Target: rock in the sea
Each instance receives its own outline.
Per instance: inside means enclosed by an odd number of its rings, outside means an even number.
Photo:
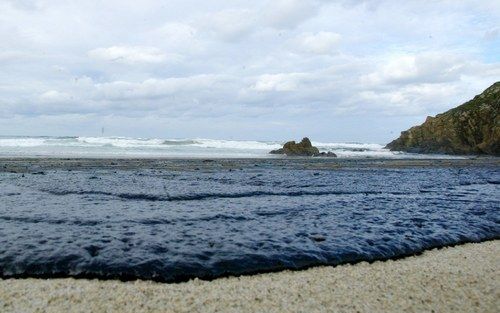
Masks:
[[[335,153],[329,152],[328,153],[322,152],[320,153],[317,147],[314,147],[309,139],[305,136],[299,144],[294,141],[290,141],[284,144],[283,148],[278,149],[270,152],[272,154],[283,154],[289,156],[319,156],[332,157],[336,157]]]
[[[400,137],[389,144],[385,147],[393,150],[420,153],[472,154],[479,154],[500,155],[500,82],[496,82],[482,93],[471,100],[455,108],[434,117],[428,117],[422,125],[413,127],[406,131],[402,132]]]

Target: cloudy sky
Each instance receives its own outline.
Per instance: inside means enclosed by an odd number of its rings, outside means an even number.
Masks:
[[[410,126],[421,123],[427,115],[434,115],[466,101],[500,78],[500,1],[449,1],[261,0],[176,0],[162,1],[88,0],[84,1],[56,0],[0,0],[0,135],[99,135],[103,125],[107,135],[141,137],[282,140],[308,136],[318,141],[351,141],[385,143]]]

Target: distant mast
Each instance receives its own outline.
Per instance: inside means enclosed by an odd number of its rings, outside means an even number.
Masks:
[[[104,127],[102,127],[101,130],[101,135],[103,138],[104,134]]]

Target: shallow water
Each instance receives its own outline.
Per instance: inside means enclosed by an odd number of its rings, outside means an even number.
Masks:
[[[237,170],[206,168],[183,171],[168,169],[133,168],[129,169],[89,168],[76,171],[54,168],[47,171],[22,173],[0,173],[0,276],[74,276],[129,279],[138,278],[166,281],[179,281],[194,277],[206,278],[320,265],[392,258],[417,253],[425,249],[464,242],[474,242],[500,237],[500,172],[497,166],[424,168],[371,168],[355,167],[326,170],[299,169],[282,166],[261,166],[257,160],[255,166],[247,165]]]

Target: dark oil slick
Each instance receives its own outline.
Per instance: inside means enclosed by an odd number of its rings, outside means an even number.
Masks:
[[[418,253],[426,249],[465,242],[476,242],[500,237],[500,171],[497,165],[467,166],[429,166],[385,167],[373,166],[321,167],[291,166],[282,161],[245,161],[228,169],[213,161],[199,162],[201,168],[193,167],[193,161],[179,161],[174,166],[88,167],[60,167],[0,172],[0,275],[4,277],[59,277],[63,276],[180,281],[195,277],[206,278],[306,267],[323,264],[335,264],[393,258]]]

